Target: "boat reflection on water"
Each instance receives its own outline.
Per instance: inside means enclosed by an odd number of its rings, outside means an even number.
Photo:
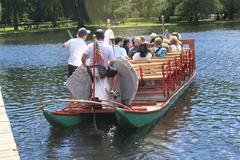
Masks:
[[[173,137],[177,130],[178,130],[184,126],[187,122],[187,118],[189,114],[191,114],[192,107],[194,104],[192,101],[193,97],[195,97],[196,96],[198,91],[197,84],[194,82],[187,92],[184,93],[181,97],[168,112],[154,127],[154,131],[150,133],[149,134],[150,137],[153,137],[161,139],[163,141],[165,138],[166,142],[169,141],[169,138]]]
[[[117,156],[120,152],[124,152],[129,149],[132,152],[136,151],[142,144],[146,143],[146,139],[159,139],[164,142],[169,142],[176,132],[175,131],[182,127],[186,124],[188,115],[191,113],[191,108],[194,103],[190,100],[197,95],[197,84],[194,82],[187,92],[183,94],[181,98],[168,112],[163,118],[154,122],[150,125],[134,130],[128,130],[119,128],[116,123],[113,124],[110,120],[102,119],[99,117],[97,121],[97,132],[94,123],[86,123],[70,128],[58,128],[50,127],[49,132],[49,136],[46,142],[47,144],[47,152],[50,157],[48,158],[54,157],[56,158],[61,155],[62,156],[58,158],[70,157],[74,158],[78,157],[87,158],[95,158],[93,157],[104,152],[109,154],[104,154],[104,158],[112,158]],[[108,150],[113,150],[110,155]],[[94,154],[91,153],[94,149]]]
[[[130,144],[132,140],[132,143],[136,143],[136,141],[144,139],[146,135],[150,136],[156,136],[167,141],[169,137],[173,136],[171,131],[174,130],[181,128],[186,122],[187,121],[187,117],[191,112],[191,107],[193,104],[191,100],[193,96],[195,96],[197,92],[197,84],[194,82],[187,92],[185,92],[179,100],[174,105],[163,118],[159,119],[151,124],[136,130],[126,130],[119,128],[120,129],[116,131],[114,138],[114,140],[116,144],[124,142]]]

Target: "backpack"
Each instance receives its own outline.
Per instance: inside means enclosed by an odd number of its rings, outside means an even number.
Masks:
[[[162,56],[166,56],[167,50],[168,49],[164,48],[159,47],[155,52],[155,56],[159,57]]]

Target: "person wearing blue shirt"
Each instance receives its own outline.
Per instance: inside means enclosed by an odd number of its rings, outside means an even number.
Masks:
[[[158,38],[156,38],[154,42],[155,44],[155,52],[154,50],[155,54],[156,57],[166,56],[167,50],[167,49],[162,47],[161,44],[162,44],[162,40],[159,36]]]

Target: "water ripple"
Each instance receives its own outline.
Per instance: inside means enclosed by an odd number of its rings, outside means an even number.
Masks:
[[[118,129],[113,125],[102,126],[98,124],[103,133],[97,135],[92,124],[88,124],[71,129],[57,129],[51,128],[44,118],[41,112],[36,110],[38,106],[37,102],[58,98],[66,98],[69,96],[67,90],[63,84],[67,77],[67,70],[66,66],[67,54],[67,50],[60,48],[60,44],[12,45],[0,45],[0,81],[7,110],[10,119],[14,134],[20,153],[21,159],[63,159],[129,159],[239,159],[240,154],[240,127],[239,123],[240,111],[240,78],[239,74],[240,70],[240,55],[238,52],[240,49],[240,31],[235,30],[213,30],[182,34],[183,37],[195,39],[196,47],[197,76],[194,84],[162,119],[151,126],[135,131],[122,131]],[[55,110],[65,104],[51,105]]]

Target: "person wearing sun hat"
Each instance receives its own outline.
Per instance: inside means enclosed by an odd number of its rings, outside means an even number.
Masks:
[[[90,35],[91,31],[86,29],[87,28],[80,28],[77,32],[77,37],[69,40],[62,45],[64,48],[68,48],[69,50],[68,67],[68,77],[70,77],[74,71],[75,71],[77,67],[81,66],[82,62],[81,61],[82,56],[84,52],[87,48],[86,42],[84,41],[88,38],[87,37],[89,33]]]
[[[153,43],[157,37],[160,37],[155,33],[151,33],[150,36],[150,43]]]

